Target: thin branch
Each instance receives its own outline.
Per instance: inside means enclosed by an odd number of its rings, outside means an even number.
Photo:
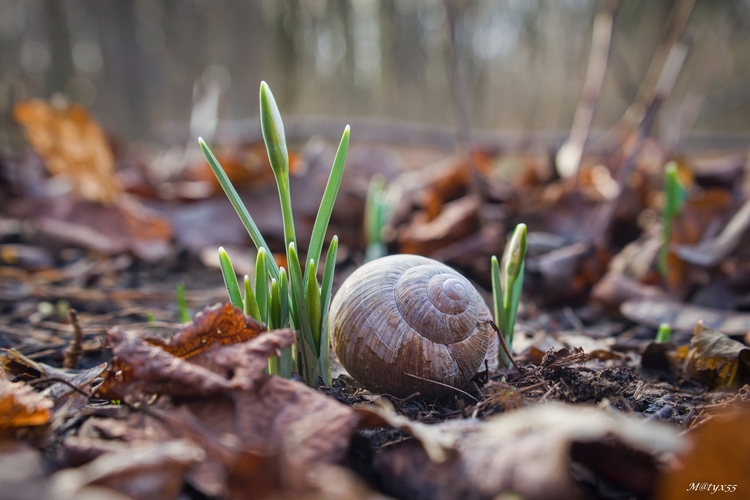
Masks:
[[[653,124],[663,103],[671,92],[682,67],[688,52],[689,46],[688,40],[684,39],[673,45],[669,55],[660,75],[653,98],[646,108],[646,112],[634,131],[636,137],[631,148],[626,149],[624,158],[618,169],[616,181],[620,189],[618,195],[613,199],[602,202],[594,211],[592,222],[589,226],[589,239],[597,246],[603,246],[607,238],[607,234],[617,206],[626,191],[627,182],[635,166],[646,138],[650,135]]]
[[[603,84],[608,62],[612,37],[613,18],[616,11],[619,6],[620,0],[607,0],[602,3],[594,21],[588,66],[580,100],[576,110],[570,135],[568,139],[558,152],[556,159],[558,173],[563,177],[572,177],[578,172],[583,152],[589,133],[594,113]]]
[[[65,351],[64,356],[63,368],[70,369],[77,369],[83,351],[82,346],[83,334],[77,315],[77,310],[70,308],[67,313],[68,319],[73,331],[73,334],[69,345]]]
[[[444,387],[451,389],[460,393],[472,399],[477,402],[479,401],[470,394],[462,390],[450,385],[433,380],[408,373],[404,372],[404,375],[423,381],[435,384]]]
[[[47,377],[28,382],[29,385],[37,386],[36,385],[48,382],[51,383],[61,383],[68,386],[75,391],[86,397],[91,397],[91,395],[75,385],[70,381],[60,377]]]
[[[492,321],[488,321],[498,336],[501,346],[508,358],[511,362],[515,368],[520,374],[524,374],[525,372],[522,368],[517,362],[512,355],[508,346],[502,334],[496,324]]]
[[[483,193],[481,176],[471,154],[473,145],[472,136],[471,117],[468,92],[465,75],[460,60],[460,45],[458,39],[459,22],[458,18],[462,11],[457,5],[456,0],[445,0],[445,7],[446,17],[449,33],[449,41],[446,67],[451,90],[454,111],[456,118],[457,145],[460,156],[464,157],[469,170],[469,190],[483,202],[485,198]]]

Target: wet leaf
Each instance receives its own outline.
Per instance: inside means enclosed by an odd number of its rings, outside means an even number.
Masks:
[[[15,383],[8,381],[0,372],[0,431],[27,426],[34,426],[46,424],[50,418],[50,409],[53,405],[52,401],[42,396],[24,383]]]
[[[105,204],[111,204],[118,198],[123,190],[115,174],[113,155],[103,131],[82,106],[75,104],[64,106],[53,106],[41,100],[35,99],[18,103],[14,108],[13,113],[15,120],[23,126],[27,138],[35,150],[42,156],[49,171],[54,175],[63,175],[71,178],[75,190],[83,199]]]
[[[715,388],[728,388],[738,384],[750,382],[750,348],[739,342],[731,339],[724,334],[706,327],[700,321],[696,326],[685,362],[687,373],[708,386]]]

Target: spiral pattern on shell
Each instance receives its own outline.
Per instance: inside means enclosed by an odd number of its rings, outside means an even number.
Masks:
[[[344,282],[334,298],[330,312],[330,328],[336,354],[347,371],[368,389],[404,397],[418,391],[425,398],[451,392],[444,385],[462,388],[483,364],[493,332],[487,321],[491,320],[490,312],[480,295],[467,279],[449,267],[432,259],[410,255],[395,255],[376,260],[361,267]]]

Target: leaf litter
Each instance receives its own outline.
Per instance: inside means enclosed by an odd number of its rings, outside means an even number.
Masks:
[[[331,224],[341,241],[335,287],[361,262],[363,201],[371,175],[379,172],[404,193],[383,233],[389,252],[414,252],[444,259],[489,291],[489,255],[501,253],[509,230],[521,221],[529,226],[528,284],[517,326],[514,354],[522,369],[477,374],[470,387],[438,401],[371,394],[340,370],[330,387],[311,389],[298,380],[266,375],[267,360],[294,342],[292,330],[268,331],[228,303],[204,307],[223,296],[219,275],[200,264],[199,252],[230,239],[240,250],[249,240],[230,215],[203,163],[190,164],[173,178],[159,180],[127,168],[137,162],[112,150],[100,127],[79,106],[30,100],[16,108],[16,117],[52,180],[34,185],[19,183],[16,196],[0,204],[0,302],[0,345],[5,349],[0,376],[0,496],[44,498],[507,498],[678,498],[698,480],[750,489],[742,472],[747,470],[748,360],[747,202],[739,205],[734,186],[743,169],[715,172],[690,156],[678,162],[691,194],[670,235],[667,276],[658,274],[662,166],[671,154],[654,139],[638,140],[641,124],[629,131],[615,152],[585,152],[576,178],[556,179],[551,158],[533,151],[475,152],[432,164],[433,154],[401,151],[409,166],[388,150],[364,146],[354,148]],[[251,138],[218,150],[275,252],[283,250],[283,232],[266,185],[270,177],[260,141]],[[295,213],[308,233],[331,162],[332,150],[315,139],[293,153]],[[71,333],[65,312],[71,305],[81,312],[82,369],[60,369]],[[176,324],[174,283],[178,278],[187,281],[189,308],[202,311],[187,325]],[[656,345],[654,331],[665,320],[672,326],[672,341]],[[479,198],[470,183],[473,167],[488,181]],[[71,189],[61,196],[55,185],[64,175]],[[145,171],[162,165],[164,157],[145,160]]]

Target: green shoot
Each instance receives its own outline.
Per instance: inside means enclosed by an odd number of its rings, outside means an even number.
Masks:
[[[493,301],[495,322],[502,333],[508,347],[512,350],[513,335],[523,284],[525,263],[527,229],[525,224],[518,224],[505,248],[504,259],[504,266],[501,273],[500,265],[496,256],[491,257],[491,276],[493,292]],[[511,366],[510,360],[501,348],[499,354],[499,363],[501,367]]]
[[[251,281],[249,275],[244,275],[244,286],[245,292],[243,313],[250,316],[257,321],[262,323],[263,321],[258,304],[253,291]]]
[[[655,342],[658,343],[666,343],[671,341],[671,326],[667,323],[662,323],[659,327],[656,335]]]
[[[658,259],[658,268],[660,273],[663,277],[667,277],[668,267],[669,243],[671,236],[671,227],[673,219],[679,215],[686,198],[687,193],[685,188],[679,179],[677,166],[676,162],[670,162],[665,166],[664,189],[664,204],[662,228],[662,236],[661,247]]]
[[[209,164],[252,239],[258,251],[258,261],[256,265],[254,296],[248,279],[245,283],[244,311],[249,315],[257,314],[261,320],[272,328],[292,327],[298,333],[294,349],[284,350],[278,359],[274,358],[269,365],[269,372],[289,377],[296,369],[310,386],[317,386],[319,379],[330,385],[330,371],[328,325],[328,313],[338,239],[334,237],[328,249],[321,288],[316,275],[330,218],[340,185],[349,145],[350,129],[346,127],[342,136],[314,225],[306,258],[307,265],[301,269],[292,211],[289,172],[289,160],[283,123],[274,96],[267,84],[263,82],[260,87],[260,108],[262,133],[279,193],[288,266],[288,272],[278,266],[271,256],[270,249],[222,168],[204,141],[198,141]],[[222,270],[231,302],[242,298],[234,277],[234,286],[228,276],[235,276],[226,255],[222,260]]]
[[[228,255],[224,248],[220,246],[219,251],[220,266],[230,301],[235,307],[243,308],[243,299],[237,281],[237,277]]]
[[[264,248],[259,248],[256,257],[255,278],[255,297],[263,323],[268,324],[268,294],[269,296],[267,272],[268,266],[268,261],[266,252]]]
[[[386,189],[385,184],[385,178],[380,174],[376,174],[371,178],[365,204],[365,215],[364,219],[365,237],[367,244],[365,258],[366,262],[385,256],[387,252],[386,246],[383,240],[383,230],[401,196],[401,190],[393,187]]]
[[[190,321],[190,315],[187,303],[186,294],[186,288],[184,282],[178,282],[176,286],[176,295],[178,311],[178,318],[181,323],[186,323]]]

